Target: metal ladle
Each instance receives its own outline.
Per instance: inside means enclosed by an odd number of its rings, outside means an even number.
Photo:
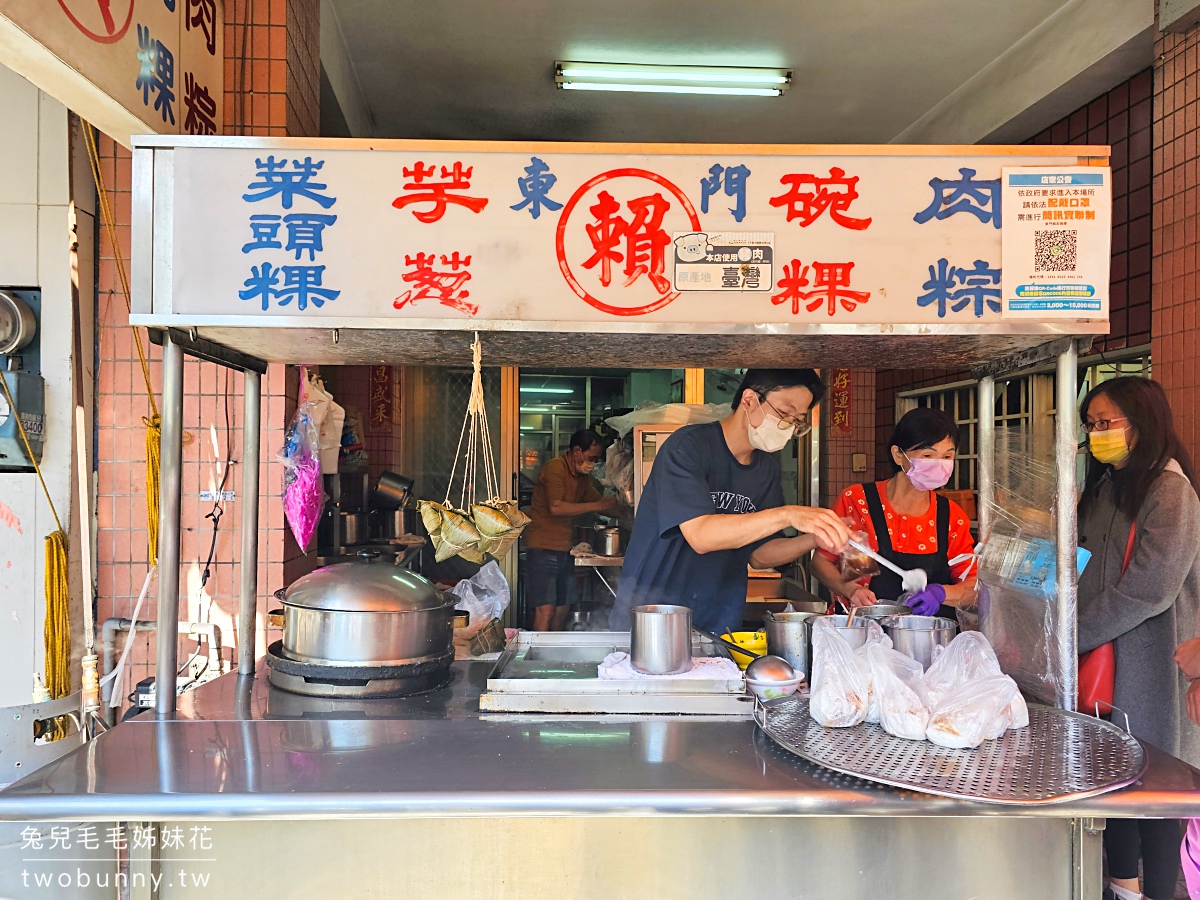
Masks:
[[[848,545],[857,551],[866,555],[902,578],[902,588],[905,592],[918,593],[924,590],[928,584],[928,577],[926,571],[922,569],[905,570],[900,568],[866,546],[854,540],[849,540]]]
[[[693,626],[693,630],[698,634],[708,639],[714,643],[724,645],[725,648],[735,651],[754,660],[759,658],[760,654],[756,653],[720,636],[716,635]]]

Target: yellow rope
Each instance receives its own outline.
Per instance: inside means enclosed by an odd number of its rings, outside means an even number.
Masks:
[[[161,442],[159,412],[156,402],[149,368],[140,332],[136,327],[130,326],[142,371],[151,415],[142,419],[146,429],[146,464],[148,553],[151,564],[156,564],[158,548],[160,453]],[[127,311],[131,314],[131,294],[128,277],[116,229],[115,218],[100,166],[100,159],[91,124],[85,120],[81,120],[93,176],[97,188],[101,217],[110,241],[114,261]]]
[[[56,524],[56,530],[45,538],[45,569],[44,590],[46,601],[44,633],[45,661],[45,684],[52,700],[67,696],[71,690],[70,664],[71,650],[67,542],[67,538],[36,458],[6,379],[0,373],[0,384],[7,400],[29,459],[33,465]]]

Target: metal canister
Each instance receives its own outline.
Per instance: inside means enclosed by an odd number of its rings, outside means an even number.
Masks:
[[[683,606],[669,605],[646,605],[634,607],[630,610],[631,618],[631,663],[634,669],[645,674],[665,675],[686,673],[692,668],[691,647],[691,609]]]
[[[805,621],[819,614],[811,612],[767,613],[763,618],[767,639],[768,654],[784,658],[798,672],[805,672],[809,671],[810,639],[809,631],[805,626]]]
[[[928,669],[931,663],[935,646],[947,646],[957,634],[958,626],[956,622],[947,618],[910,615],[884,618],[881,622],[884,631],[892,641],[894,649],[920,663],[924,669]]]

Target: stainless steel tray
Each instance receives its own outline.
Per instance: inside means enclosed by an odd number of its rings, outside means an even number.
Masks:
[[[1007,731],[1000,739],[986,742],[974,750],[944,749],[926,741],[911,741],[891,736],[878,725],[864,724],[850,728],[824,728],[810,717],[807,696],[797,696],[756,706],[755,719],[764,732],[781,746],[802,758],[833,771],[887,785],[947,797],[1010,805],[1051,804],[1100,794],[1132,784],[1144,773],[1148,761],[1138,740],[1117,726],[1089,716],[1030,704],[1030,727]]]

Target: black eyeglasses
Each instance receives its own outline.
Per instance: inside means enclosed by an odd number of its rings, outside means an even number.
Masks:
[[[1081,424],[1083,431],[1090,434],[1094,431],[1105,432],[1109,430],[1113,422],[1128,421],[1128,417],[1117,417],[1113,419],[1100,419],[1089,422],[1086,421]]]
[[[801,416],[785,415],[778,410],[766,397],[760,395],[760,402],[770,408],[776,415],[778,419],[778,429],[783,430],[794,429],[795,436],[802,436],[811,431],[812,426],[808,419],[806,414]]]

